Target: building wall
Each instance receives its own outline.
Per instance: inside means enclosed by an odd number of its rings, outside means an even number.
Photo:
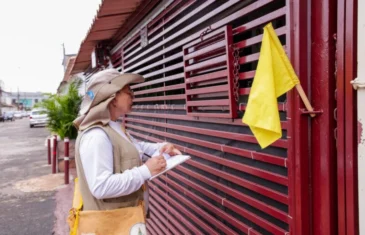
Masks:
[[[48,97],[48,96],[40,92],[12,92],[11,95],[11,100],[12,104],[14,104],[23,103],[24,107],[28,109],[31,109],[36,103],[40,102]]]
[[[192,159],[161,177],[149,183],[150,193],[150,218],[147,223],[149,234],[286,234],[293,231],[293,217],[295,220],[294,179],[294,155],[289,155],[288,150],[293,144],[290,114],[288,112],[287,105],[292,96],[283,96],[278,100],[283,134],[282,138],[266,149],[262,150],[248,127],[242,123],[241,119],[244,113],[258,58],[263,25],[272,22],[285,46],[290,45],[292,28],[287,20],[290,14],[290,6],[287,1],[175,1],[163,12],[147,23],[147,38],[141,37],[140,31],[113,50],[113,66],[123,71],[142,74],[146,79],[145,83],[132,86],[135,95],[133,112],[123,119],[125,126],[136,139],[155,142],[166,141],[174,143],[183,152],[192,156]],[[232,72],[235,59],[239,64],[237,76]],[[232,54],[235,46],[239,53]]]

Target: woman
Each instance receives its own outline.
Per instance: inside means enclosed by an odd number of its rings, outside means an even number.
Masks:
[[[133,94],[128,84],[144,82],[144,78],[136,74],[120,74],[116,69],[107,69],[92,76],[85,96],[81,105],[80,116],[73,122],[80,132],[76,141],[76,162],[79,185],[83,201],[83,211],[91,210],[95,211],[108,210],[137,206],[143,199],[143,185],[150,177],[159,173],[166,167],[166,161],[161,154],[166,153],[172,156],[181,153],[171,143],[156,143],[138,142],[125,132],[121,124],[117,121],[119,117],[130,112],[133,104]],[[160,155],[152,158],[144,157],[144,154],[151,155],[160,149]],[[148,160],[143,164],[143,160]]]

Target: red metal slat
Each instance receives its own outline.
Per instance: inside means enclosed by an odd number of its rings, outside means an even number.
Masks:
[[[182,202],[192,210],[194,211],[208,220],[211,224],[227,234],[238,234],[235,232],[220,221],[214,217],[209,214],[194,203],[182,196],[180,192],[176,191],[164,184],[162,180],[164,180],[166,183],[169,182],[169,185],[173,185],[175,186],[177,184],[173,184],[173,182],[166,177],[161,175],[155,182],[157,184],[162,187],[169,192],[170,195],[172,195]],[[214,213],[212,210],[214,210],[214,207],[212,205],[208,204],[209,210]],[[182,192],[186,195],[187,191]],[[200,202],[203,203],[205,202]]]
[[[238,42],[233,45],[237,47],[240,49],[242,49],[251,46],[255,44],[261,43],[263,34],[257,36]],[[286,25],[275,30],[277,35],[279,36],[283,35],[287,33],[287,30]]]
[[[152,220],[153,222],[156,217],[160,220],[161,220],[161,224],[164,226],[166,230],[164,231],[168,234],[180,234],[173,226],[172,227],[165,217],[167,215],[163,216],[160,212],[157,208],[156,208],[154,203],[152,203],[150,199],[149,202],[150,217]],[[171,233],[170,228],[176,232],[172,233]]]
[[[229,100],[227,99],[223,99],[221,100],[215,100],[199,101],[188,101],[186,102],[186,106],[214,106],[225,105],[229,105]]]
[[[156,200],[152,197],[149,197],[149,210],[153,212],[159,217],[169,230],[173,232],[173,234],[185,234],[187,233],[187,229],[183,227],[180,221],[178,221],[171,215],[170,214],[168,209],[164,209],[161,205],[158,204],[157,200],[155,201]],[[165,203],[164,203],[162,204],[167,204]],[[176,225],[176,229],[175,227]]]
[[[240,88],[239,91],[239,95],[249,95],[251,88]]]
[[[152,101],[175,100],[183,100],[185,99],[185,95],[170,95],[166,96],[159,96],[143,98],[135,98],[134,97],[133,102],[139,102]]]
[[[223,56],[220,56],[207,60],[203,62],[197,63],[189,66],[185,66],[184,71],[186,72],[184,73],[196,70],[200,70],[217,66],[218,65],[226,64],[227,58],[227,56],[225,55],[221,55]]]
[[[287,103],[278,103],[278,110],[281,111],[287,111]],[[246,110],[247,104],[240,103],[239,106],[239,110],[243,111]]]
[[[247,23],[234,29],[233,32],[234,35],[244,32],[248,30],[267,23],[274,20],[275,19],[286,15],[286,11],[287,11],[286,7],[283,7],[279,9],[254,20]]]
[[[251,154],[246,156],[242,155],[238,155],[244,157],[245,157],[272,164],[277,165],[284,167],[287,167],[287,159],[279,158],[281,157],[276,157],[271,155],[254,152],[249,152],[251,151],[243,150]],[[129,133],[133,135],[138,136],[147,140],[157,142],[161,142],[166,141],[152,137],[142,134],[129,130]],[[182,151],[191,154],[196,153],[195,150],[182,146],[175,144],[176,147]]]
[[[288,182],[287,177],[277,174],[262,170],[252,167],[233,161],[214,156],[215,155],[208,154],[203,152],[190,149],[189,153],[190,153],[197,157],[228,167],[257,177],[280,184],[287,186],[288,185],[287,180]]]
[[[150,28],[167,14],[172,12],[172,11],[176,6],[182,2],[182,0],[177,0],[172,3],[165,9],[161,12],[152,20],[147,25],[148,28]]]
[[[163,64],[171,61],[178,58],[183,56],[183,53],[181,52],[179,52],[162,60],[160,60],[154,63],[150,64],[146,65],[148,66],[142,66],[144,67],[138,70],[134,71],[134,73],[140,73],[157,66],[159,65],[163,65]]]
[[[148,224],[153,230],[153,231],[157,232],[154,234],[159,235],[164,235],[164,234],[158,226],[150,219],[148,219]]]
[[[127,48],[123,50],[123,55],[127,61],[130,56],[129,57],[129,53],[132,49],[134,54],[135,53],[141,50],[142,48],[136,46],[140,46],[141,41],[140,40],[139,38],[137,41],[136,41],[132,44],[128,46],[127,47]],[[139,37],[139,32],[138,35]]]
[[[155,194],[154,191],[151,191],[150,197],[149,201],[158,208],[160,207],[162,209],[161,205],[162,207],[163,205],[166,209],[165,216],[167,215],[168,217],[169,223],[173,223],[173,224],[181,233],[182,231],[184,235],[187,234],[191,234],[183,225],[185,226],[193,232],[195,233],[193,234],[198,234],[202,233],[198,228],[185,218],[185,215],[182,215],[174,208],[170,204],[163,200],[160,196],[160,195]],[[184,212],[181,209],[180,212]],[[171,213],[174,216],[170,216]],[[168,197],[165,193],[166,196],[163,197]],[[159,203],[160,205],[157,204]]]
[[[218,86],[215,86],[203,88],[191,89],[186,91],[186,94],[189,95],[193,95],[209,93],[214,93],[218,92],[227,91],[228,89],[228,85],[222,85]],[[213,95],[214,97],[214,94]]]
[[[162,224],[161,221],[159,221],[160,218],[156,216],[153,212],[154,211],[149,212],[151,213],[150,220],[155,224],[158,229],[161,229],[159,230],[163,232],[159,234],[173,235],[172,234],[168,229],[165,224]]]
[[[206,81],[212,80],[220,78],[227,77],[227,70],[223,70],[219,71],[211,73],[198,76],[192,77],[188,77],[185,79],[185,83],[189,84],[190,83],[194,83]]]
[[[188,1],[184,0],[185,4],[177,9],[178,10],[172,13],[172,14],[168,16],[163,19],[163,23],[162,23],[155,27],[151,30],[149,31],[148,36],[149,36],[162,27],[172,20],[179,14],[194,3],[197,1],[193,0],[190,0]]]
[[[173,70],[180,68],[183,68],[183,63],[181,62],[182,63],[178,63],[162,69],[155,71],[154,72],[143,75],[144,78],[148,78],[153,76]]]
[[[235,140],[244,142],[253,143],[257,144],[258,143],[255,137],[251,135],[237,133],[222,131],[213,130],[209,129],[193,127],[172,124],[153,121],[129,118],[125,118],[126,121],[130,122],[134,122],[148,125],[153,126],[165,127],[171,129],[184,131],[188,132],[193,133],[218,137],[222,138]],[[281,139],[280,139],[275,142],[271,145],[276,147],[287,148],[287,140]]]
[[[241,80],[251,79],[254,78],[255,74],[256,71],[250,71],[246,72],[243,72],[239,74],[240,81]]]
[[[227,173],[209,166],[207,166],[193,160],[190,160],[185,162],[187,164],[193,166],[209,173],[217,176],[224,179],[255,192],[263,195],[277,201],[287,205],[288,203],[288,196],[252,182],[236,176],[229,173]]]
[[[258,61],[260,53],[257,53],[253,54],[241,57],[239,60],[239,64],[242,64],[240,65],[248,63],[255,61]]]
[[[224,98],[228,97],[228,91],[223,91],[225,92],[216,92],[212,93],[200,94],[195,95],[195,97],[200,98],[208,98],[217,97],[215,98],[219,97]],[[204,110],[204,109],[208,110],[211,108],[209,107],[199,107],[196,109],[200,109]]]
[[[231,114],[227,113],[203,113],[195,112],[191,112],[186,114],[189,116],[191,116],[199,118],[229,118],[227,119],[231,118]],[[216,110],[221,110],[218,106]],[[199,106],[197,109],[201,109]],[[228,105],[227,108],[225,109],[228,109]]]
[[[164,176],[160,176],[167,184],[171,186],[177,190],[184,193],[184,195],[190,198],[200,205],[204,207],[208,210],[215,214],[219,217],[231,224],[241,231],[247,233],[250,227],[234,218],[233,216],[229,215],[221,209],[219,209],[205,200],[198,196],[194,194],[189,190],[187,190],[172,180]],[[220,197],[206,190],[200,186],[195,184],[188,180],[173,173],[169,174],[169,175],[184,182],[189,186],[196,189],[201,193],[212,199],[217,201],[223,204],[223,198]],[[237,234],[226,226],[220,226],[220,229],[226,233],[231,234]]]
[[[133,109],[148,110],[184,110],[186,109],[185,105],[159,105],[155,104],[157,105],[136,105],[132,106]]]
[[[198,14],[214,2],[215,1],[207,1],[202,4],[190,12],[189,12],[173,24],[169,26],[170,27],[163,29],[165,30],[149,40],[152,42],[153,42],[167,33],[173,30],[178,28],[178,26],[185,22],[193,16]],[[180,35],[185,32],[193,28],[199,24],[195,23],[198,21],[200,23],[204,21],[198,20],[193,23],[191,23],[187,26],[181,29],[174,31],[177,32],[182,31],[182,33],[175,33],[176,35]]]
[[[204,55],[210,55],[214,54],[218,52],[222,52],[221,50],[225,48],[225,42],[223,41],[219,41],[204,48],[193,52],[188,54],[184,55],[184,61],[196,58],[197,57],[199,58]]]
[[[199,18],[199,19],[180,30],[179,30],[175,33],[167,38],[163,41],[150,48],[137,56],[131,60],[128,64],[128,65],[135,61],[139,59],[146,54],[153,51],[154,50],[186,32],[191,29],[212,17],[218,14],[238,2],[238,0],[231,0],[222,5],[218,8],[211,12]],[[164,34],[175,28],[180,22],[190,18],[191,16],[196,14],[200,12],[200,11],[208,6],[214,2],[211,2],[207,1],[193,11],[186,15],[182,19],[171,26],[163,32]],[[187,42],[191,40],[191,39],[200,35],[200,31],[190,37],[185,39],[186,41],[185,43],[183,42],[184,40],[180,41],[181,45],[185,44]],[[155,38],[157,39],[163,35],[161,34],[162,35],[157,35]],[[178,44],[176,44],[171,48],[176,48]],[[153,40],[151,40],[152,44]]]
[[[196,179],[229,195],[241,201],[246,203],[251,206],[264,212],[284,222],[288,223],[289,219],[287,214],[258,200],[229,187],[210,179],[209,178],[195,172],[186,168],[183,166],[179,166],[175,169],[177,169],[190,176]]]
[[[147,219],[146,223],[147,233],[150,235],[159,235],[157,233],[150,224],[149,221],[149,219]]]
[[[151,81],[141,83],[136,85],[132,85],[131,88],[132,89],[134,89],[147,86],[161,83],[175,80],[179,79],[184,78],[184,73],[180,73],[178,74],[177,74],[162,78],[153,80]]]
[[[170,204],[174,206],[179,210],[181,218],[185,218],[185,217],[189,218],[203,229],[210,234],[219,234],[207,224],[191,212],[185,208],[187,207],[181,203],[186,202],[186,198],[185,200],[177,201],[170,197],[165,194],[162,190],[155,186],[154,187],[150,187],[151,191],[150,192],[151,196],[155,198],[159,198],[159,196],[163,196],[167,203],[165,204],[169,205]],[[165,186],[163,184],[161,187],[161,184],[158,179],[157,182],[155,180],[154,184],[159,186],[164,189],[167,190]],[[194,231],[196,235],[197,234],[201,234],[201,231],[197,230],[199,231],[191,230]]]
[[[192,16],[198,13],[206,7],[213,3],[208,1],[201,5],[197,8],[187,14],[182,18],[176,22],[172,25],[169,26],[169,28],[165,28],[163,31],[156,35],[152,38],[149,38],[149,43],[152,43],[159,39],[167,33],[174,29],[177,26],[188,19]],[[182,34],[183,33],[178,33],[181,31],[186,32],[188,27],[189,30],[197,25],[192,26],[189,24],[190,25],[186,27],[181,30],[181,29],[176,33],[167,38],[148,49],[142,53],[136,56],[135,53],[131,53],[131,55],[135,55],[126,65],[128,65],[141,57],[141,54],[146,54],[149,52],[151,52],[156,49],[167,43],[178,36]]]
[[[242,119],[234,119],[230,120],[217,118],[198,118],[190,117],[185,115],[165,114],[152,113],[136,112],[132,112],[127,115],[129,116],[136,116],[147,117],[164,118],[171,119],[188,121],[199,122],[203,122],[221,124],[239,126],[247,126],[246,124],[242,123]],[[281,121],[281,123],[282,129],[286,130],[287,128],[287,121]]]
[[[147,89],[140,91],[134,92],[134,96],[135,95],[149,94],[153,93],[167,91],[182,89],[186,86],[183,84],[179,84],[177,85],[173,85],[161,87],[162,88]]]
[[[229,200],[218,195],[197,184],[174,172],[170,171],[166,174],[182,182],[188,186],[196,190],[200,193],[213,200],[219,203],[223,206],[230,209],[245,218],[274,234],[285,234],[286,231],[265,220],[251,212],[235,204]],[[238,221],[232,216],[228,215],[223,212],[224,214],[220,217],[230,223],[243,232],[247,233],[250,227],[244,223]],[[189,196],[202,204],[207,204],[207,202],[200,197],[192,193],[190,190],[186,192],[184,188],[173,181],[169,179],[166,179],[167,183],[172,184],[178,189],[185,192],[185,195]]]
[[[258,2],[251,4],[235,13],[234,13],[219,21],[211,25],[212,30],[214,30],[218,29],[223,26],[226,25],[232,21],[243,16],[263,6],[264,6],[273,1],[274,0],[263,0]],[[200,36],[200,32],[198,32],[194,34],[184,38],[184,39],[178,42],[177,42],[161,51],[157,53],[155,53],[150,57],[135,63],[124,70],[127,72],[147,62],[148,61],[153,59],[165,53],[190,42],[190,41],[199,37]],[[156,47],[150,49],[150,52],[151,51],[157,48],[163,44],[161,42],[161,45],[155,46]],[[165,40],[164,42],[165,44],[169,41]],[[143,52],[147,54],[149,51],[147,52]],[[211,32],[214,33],[215,31]],[[168,40],[172,40],[172,37],[171,39]]]
[[[199,140],[194,138],[185,137],[173,134],[163,132],[149,129],[128,124],[128,126],[132,127],[132,128],[152,133],[162,136],[163,136],[190,143],[199,145],[205,147],[214,149],[234,154],[240,156],[253,159],[278,165],[283,165],[287,166],[287,162],[286,159],[278,157],[268,154],[260,153],[244,149],[222,145],[206,141]]]
[[[185,162],[190,165],[194,166],[216,176],[220,177],[249,189],[256,192],[271,198],[285,204],[288,204],[287,196],[283,194],[279,193],[267,188],[251,182],[232,175],[233,174],[226,173],[222,171],[214,169],[214,168],[207,166],[201,164],[192,160]],[[132,134],[132,135],[139,136],[148,140],[150,140],[158,142],[162,142],[162,141],[156,138],[145,135],[131,131],[128,132]],[[192,150],[175,144],[175,146],[181,150],[182,151],[188,153],[193,153]]]

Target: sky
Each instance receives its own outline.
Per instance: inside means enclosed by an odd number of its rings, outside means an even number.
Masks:
[[[0,80],[4,81],[6,91],[18,91],[41,92],[50,92],[55,93],[60,82],[62,81],[64,72],[62,64],[63,54],[63,49],[62,44],[65,43],[66,54],[76,54],[82,41],[85,37],[88,30],[95,16],[101,0],[19,0],[13,1],[10,0],[6,1],[0,1]]]

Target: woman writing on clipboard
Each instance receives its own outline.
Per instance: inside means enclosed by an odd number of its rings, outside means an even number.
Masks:
[[[73,123],[80,132],[77,138],[75,155],[79,187],[83,203],[82,211],[111,211],[122,208],[138,207],[143,199],[144,184],[147,180],[164,170],[167,163],[162,155],[149,158],[144,155],[152,155],[159,150],[161,154],[166,153],[172,156],[182,153],[170,143],[156,143],[138,142],[131,137],[117,120],[121,116],[130,112],[133,101],[133,94],[129,86],[130,84],[143,82],[145,78],[136,74],[122,74],[114,69],[108,69],[92,75],[86,93],[81,105],[80,116]],[[80,222],[83,218],[81,213]]]

